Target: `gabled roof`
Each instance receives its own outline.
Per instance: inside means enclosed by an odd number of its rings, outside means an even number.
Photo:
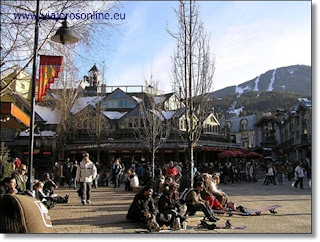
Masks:
[[[230,132],[240,132],[241,130],[241,120],[246,119],[248,121],[247,126],[247,130],[254,130],[254,126],[257,120],[257,119],[256,115],[249,115],[247,116],[241,117],[228,119],[225,123],[230,122],[231,122]],[[225,127],[225,124],[224,125]]]
[[[73,115],[74,115],[80,111],[85,108],[89,105],[96,107],[96,105],[102,98],[99,96],[90,96],[86,97],[82,97],[78,98],[73,106],[70,111]]]
[[[95,63],[93,66],[89,71],[89,72],[94,71],[99,71],[99,70],[96,65]]]
[[[163,95],[159,95],[155,96],[155,97],[154,99],[156,104],[163,103],[168,100],[168,99],[174,95],[178,95],[174,92],[170,93],[168,93]]]
[[[58,110],[49,108],[50,107],[39,106],[41,105],[35,105],[35,111],[45,122],[46,120],[46,124],[59,124],[61,120],[61,116]]]
[[[127,99],[131,99],[134,103],[138,104],[139,100],[137,97],[133,96],[131,96],[129,95],[119,88],[116,89],[111,93],[102,99],[101,102],[104,102],[102,101],[110,99],[115,95],[116,95],[117,92],[119,92],[123,94],[129,98]],[[142,99],[141,100],[142,102]]]
[[[214,114],[215,113],[208,113],[207,118],[206,116],[205,121],[210,118],[213,117],[216,123],[220,125],[220,122],[219,121]]]

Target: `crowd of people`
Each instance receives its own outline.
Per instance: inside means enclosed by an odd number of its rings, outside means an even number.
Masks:
[[[27,166],[17,158],[12,163],[11,177],[5,177],[1,182],[1,194],[20,194],[27,195],[39,200],[50,209],[57,203],[68,203],[69,195],[62,197],[54,193],[59,187],[76,188],[82,205],[91,204],[91,190],[101,185],[109,186],[111,182],[115,190],[120,188],[120,184],[124,182],[124,190],[137,192],[128,211],[127,219],[141,221],[150,229],[159,230],[161,226],[180,228],[182,223],[187,222],[187,216],[192,216],[197,211],[202,211],[206,219],[214,223],[218,220],[213,211],[233,210],[237,209],[224,191],[219,188],[220,181],[225,184],[243,182],[257,182],[261,175],[265,172],[264,184],[283,184],[285,177],[292,182],[292,187],[304,189],[304,176],[311,180],[311,167],[309,160],[297,164],[269,161],[262,163],[255,159],[247,160],[234,160],[223,163],[203,163],[193,170],[194,178],[193,189],[186,185],[186,169],[181,162],[171,161],[152,170],[151,164],[144,162],[134,162],[126,169],[120,158],[115,159],[110,165],[110,170],[102,169],[100,163],[91,161],[88,153],[84,153],[81,162],[75,161],[71,162],[68,157],[62,164],[56,163],[53,168],[52,179],[50,173],[45,173],[41,178],[34,181],[31,191],[27,189]]]

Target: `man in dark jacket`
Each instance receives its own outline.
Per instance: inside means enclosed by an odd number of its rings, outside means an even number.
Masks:
[[[175,222],[178,217],[180,222],[181,223],[186,220],[186,218],[182,212],[181,210],[187,210],[182,208],[185,205],[181,205],[179,201],[179,195],[177,191],[177,184],[174,182],[168,184],[169,190],[164,192],[161,196],[159,200],[158,205],[160,216],[160,223],[162,223],[166,225],[171,227],[175,226]]]
[[[142,221],[149,227],[147,228],[152,228],[155,230],[159,231],[161,229],[156,221],[156,217],[158,213],[158,212],[155,207],[154,201],[152,197],[153,190],[149,187],[144,187],[140,192],[136,194],[127,214],[127,219],[131,220]]]

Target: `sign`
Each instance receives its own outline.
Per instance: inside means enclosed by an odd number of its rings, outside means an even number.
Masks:
[[[51,152],[49,151],[45,151],[47,152],[43,152],[43,155],[51,155]]]
[[[38,87],[38,101],[41,102],[42,100],[42,96],[46,95],[48,89],[50,88],[50,84],[54,82],[54,79],[58,77],[59,72],[61,72],[62,68],[63,56],[49,56],[41,55],[40,58],[39,78]]]

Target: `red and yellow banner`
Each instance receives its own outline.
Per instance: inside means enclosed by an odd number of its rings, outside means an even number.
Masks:
[[[47,89],[51,88],[50,87],[50,83],[53,83],[55,78],[57,78],[59,73],[62,69],[63,56],[51,56],[41,55],[40,58],[39,78],[38,89],[38,101],[41,102],[42,100],[42,96],[46,95]]]

